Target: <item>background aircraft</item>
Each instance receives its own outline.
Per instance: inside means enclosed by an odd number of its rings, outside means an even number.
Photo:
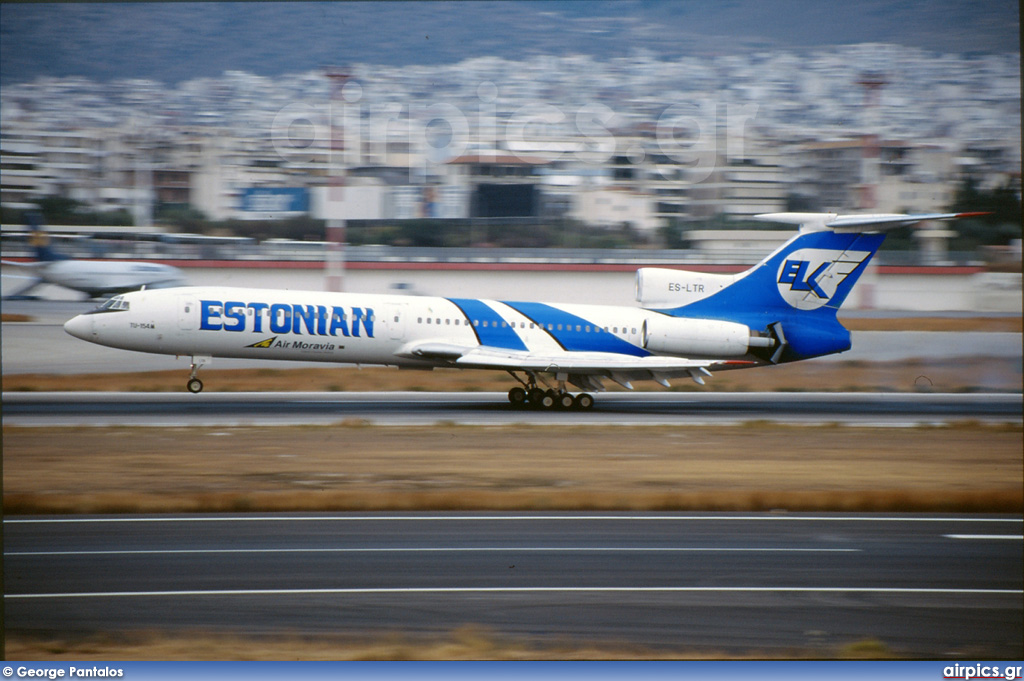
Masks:
[[[91,297],[103,297],[144,288],[163,288],[183,286],[187,283],[180,269],[167,265],[133,261],[105,261],[72,259],[55,252],[50,246],[48,237],[45,232],[35,231],[32,237],[36,258],[36,262],[26,263],[3,260],[2,265],[17,268],[25,273],[21,276],[13,275],[23,281],[3,297],[8,298],[27,296],[34,289],[44,284],[54,284],[85,293]]]
[[[785,363],[849,350],[851,333],[840,324],[835,315],[886,236],[878,230],[929,220],[962,217],[969,214],[868,215],[843,216],[827,213],[782,213],[758,216],[764,220],[800,224],[800,232],[755,266],[734,276],[643,267],[637,273],[637,307],[559,304],[452,298],[215,287],[148,290],[116,296],[97,309],[69,320],[64,327],[70,335],[98,344],[135,351],[192,356],[192,370],[187,386],[192,393],[203,390],[196,371],[214,357],[252,358],[390,365],[417,368],[445,367],[502,370],[521,383],[508,392],[512,405],[590,409],[595,402],[588,392],[570,395],[567,384],[585,391],[602,391],[606,379],[630,388],[632,380],[653,380],[668,387],[670,378],[689,377],[701,384],[712,371]]]

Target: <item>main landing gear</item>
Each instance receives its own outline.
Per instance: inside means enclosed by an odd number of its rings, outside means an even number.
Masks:
[[[510,375],[522,384],[522,387],[514,387],[508,393],[509,402],[516,408],[530,408],[550,410],[558,409],[563,410],[591,410],[594,405],[594,399],[590,394],[581,393],[574,396],[565,390],[564,381],[559,381],[559,389],[544,389],[537,386],[536,376],[532,373],[528,373],[528,380],[525,381],[511,371]]]

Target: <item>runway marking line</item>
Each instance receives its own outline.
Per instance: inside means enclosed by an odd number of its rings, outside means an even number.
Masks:
[[[972,534],[946,534],[942,537],[954,539],[969,540],[1009,540],[1024,541],[1024,535],[994,535]]]
[[[3,553],[8,557],[34,557],[124,555],[226,554],[249,554],[322,553],[437,553],[476,552],[589,552],[624,553],[693,552],[830,553],[849,553],[862,551],[854,548],[743,547],[511,547],[385,547],[371,548],[367,547],[335,548],[231,549],[163,549],[143,550],[17,551]]]
[[[5,594],[4,598],[13,600],[148,597],[258,596],[343,595],[433,594],[520,593],[567,593],[571,594],[602,593],[809,593],[913,595],[1023,595],[1024,590],[1016,589],[924,588],[864,587],[668,587],[429,587],[292,589],[177,591],[43,593],[35,594]]]

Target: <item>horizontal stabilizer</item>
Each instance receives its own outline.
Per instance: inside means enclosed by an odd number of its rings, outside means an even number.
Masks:
[[[757,220],[800,225],[802,231],[824,231],[829,230],[839,233],[854,233],[889,230],[929,220],[941,220],[974,217],[990,214],[985,212],[968,212],[964,213],[881,214],[847,215],[839,215],[835,213],[779,213],[761,214],[753,216]]]

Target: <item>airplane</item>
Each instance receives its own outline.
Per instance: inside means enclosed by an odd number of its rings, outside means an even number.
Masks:
[[[46,233],[34,232],[31,239],[35,249],[36,262],[27,263],[3,260],[3,266],[16,267],[27,272],[27,283],[3,297],[10,298],[26,296],[34,289],[44,284],[54,284],[86,293],[89,297],[96,298],[147,288],[165,288],[185,286],[187,282],[181,271],[173,266],[155,263],[126,261],[77,260],[56,252],[50,247]]]
[[[797,234],[751,269],[732,275],[643,267],[637,271],[637,307],[505,301],[457,298],[217,287],[190,287],[141,291],[115,296],[98,308],[70,319],[63,327],[71,336],[102,345],[128,350],[191,357],[191,371],[186,388],[196,394],[204,388],[196,372],[215,357],[315,361],[430,369],[442,367],[507,371],[519,384],[507,392],[510,403],[517,407],[591,409],[605,379],[632,390],[632,380],[653,380],[669,388],[669,378],[690,378],[700,384],[715,371],[781,364],[847,351],[851,346],[851,335],[835,316],[885,237],[883,230],[924,221],[969,217],[974,213],[839,215],[832,213],[778,213],[759,215],[757,219],[800,225]],[[567,385],[583,390],[573,396]]]

